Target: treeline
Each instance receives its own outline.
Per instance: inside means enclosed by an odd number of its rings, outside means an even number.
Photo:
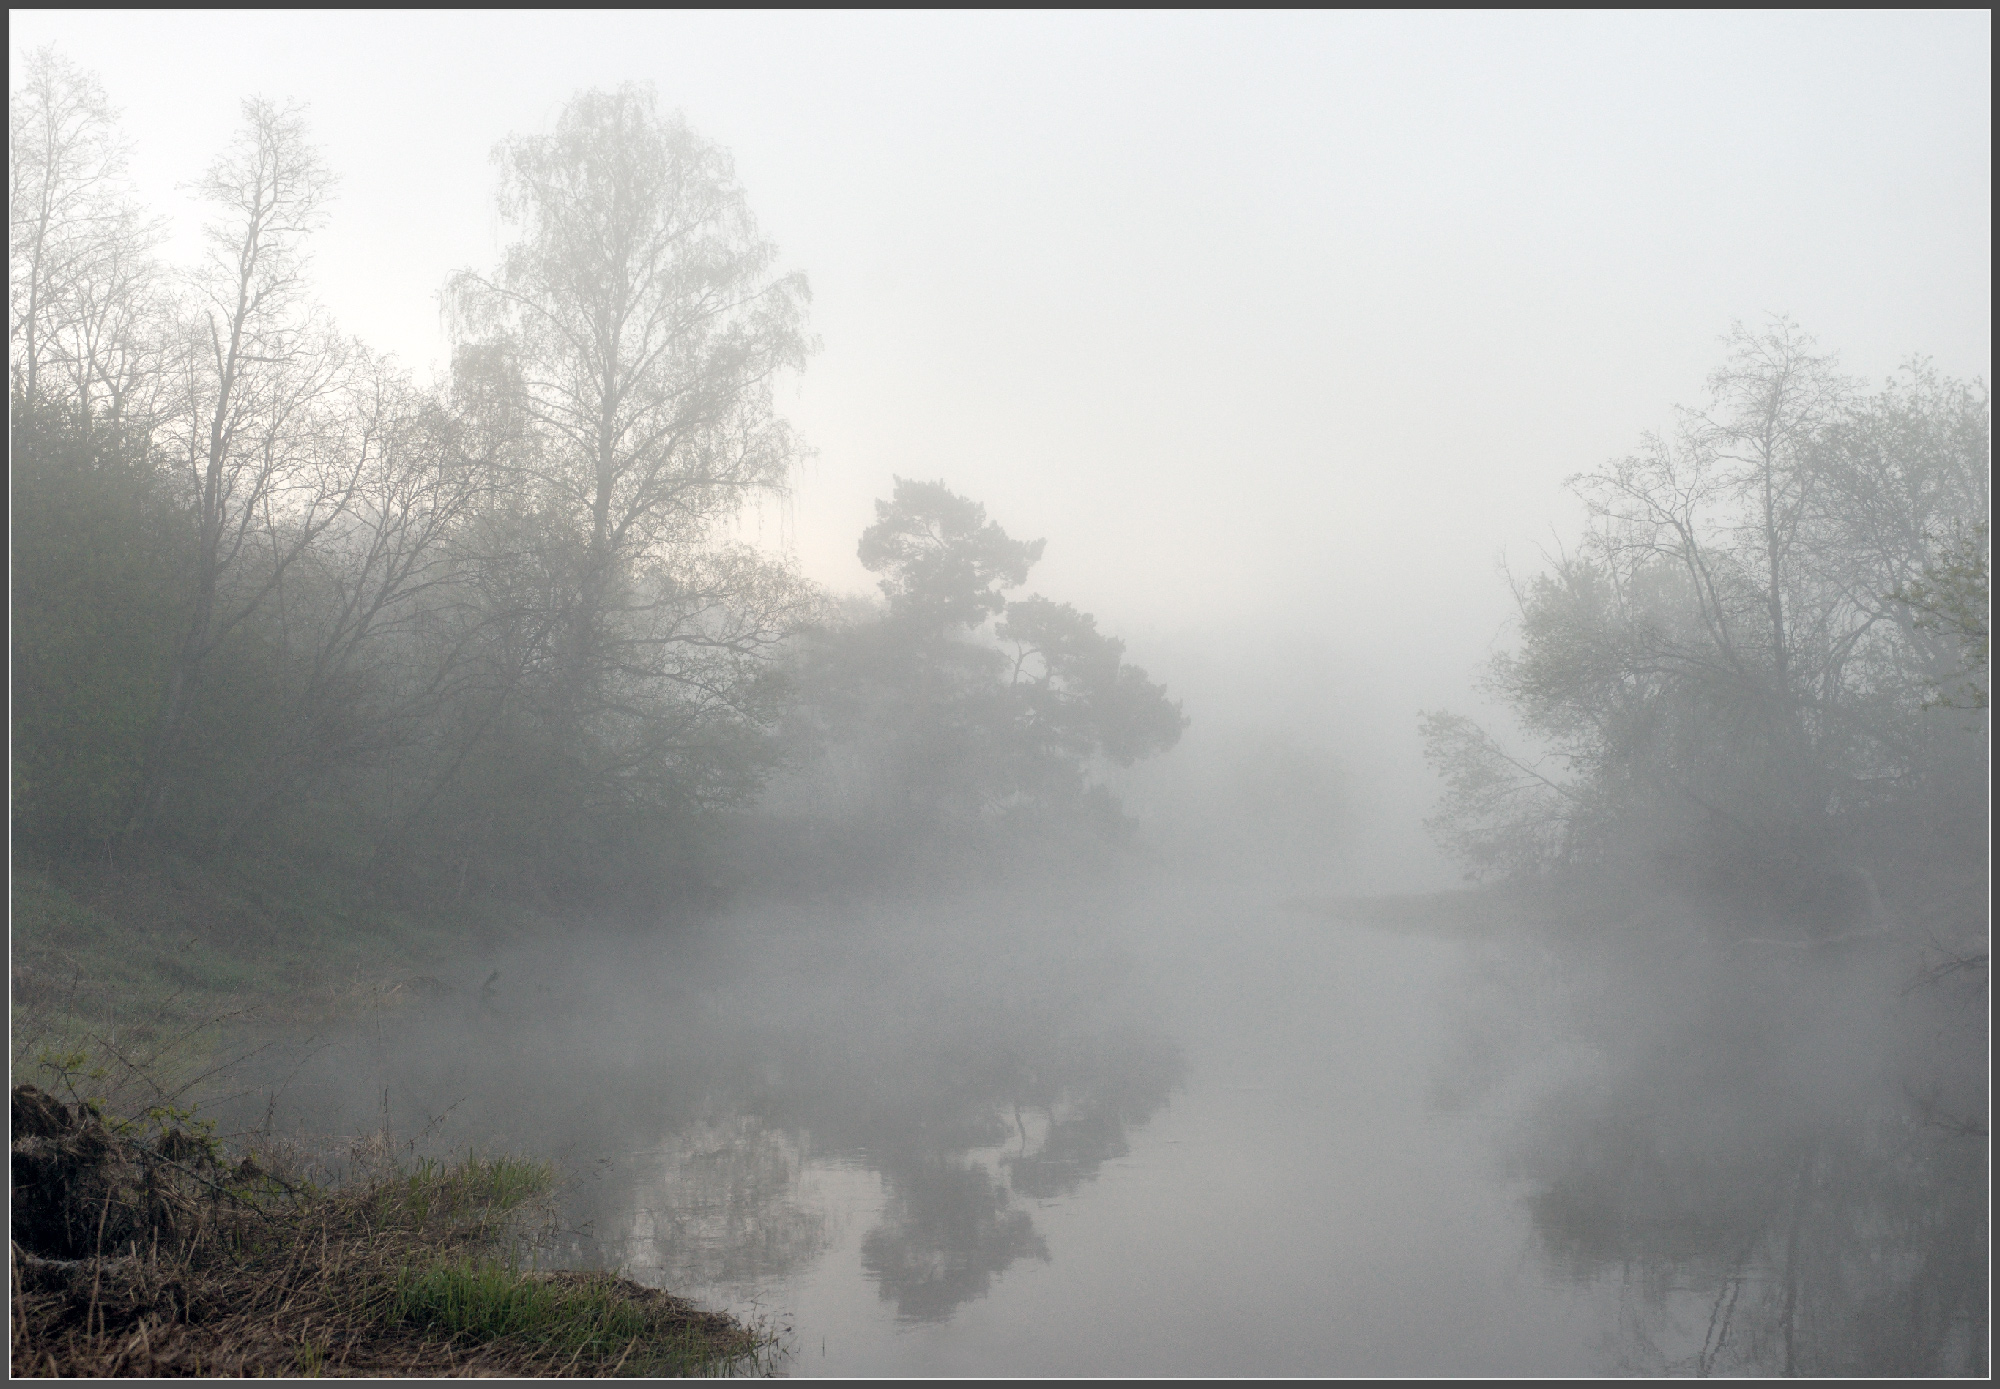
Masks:
[[[1094,758],[1132,759],[1172,744],[1181,716],[1084,614],[1040,598],[1004,602],[1037,555],[939,484],[901,483],[862,543],[887,605],[833,602],[785,562],[729,540],[732,519],[788,484],[800,447],[772,404],[774,383],[810,355],[807,285],[760,235],[727,156],[635,88],[579,95],[548,132],[499,145],[500,210],[513,238],[496,268],[454,275],[443,293],[454,350],[448,380],[421,384],[337,329],[311,295],[307,256],[334,187],[295,108],[246,101],[240,132],[197,185],[209,211],[199,267],[162,265],[163,228],[132,197],[113,116],[96,82],[47,49],[31,58],[11,107],[10,419],[13,461],[14,830],[17,846],[71,860],[146,844],[181,854],[284,853],[334,860],[387,882],[568,902],[653,901],[701,879],[704,825],[754,800],[776,772],[843,790],[821,813],[982,824],[1024,813],[1117,819],[1088,781]]]
[[[1557,978],[1541,1012],[1589,1057],[1588,1079],[1555,1086],[1533,1117],[1536,1139],[1521,1167],[1531,1216],[1553,1267],[1578,1280],[1619,1279],[1629,1369],[1644,1373],[1861,1375],[1984,1374],[1988,1323],[1988,684],[1990,404],[1986,389],[1915,362],[1873,390],[1848,379],[1793,325],[1737,332],[1704,402],[1630,456],[1571,480],[1590,517],[1581,543],[1517,585],[1520,641],[1487,674],[1531,746],[1512,746],[1461,715],[1430,714],[1423,725],[1448,792],[1433,827],[1475,870],[1502,876],[1556,928],[1520,988]]]
[[[1433,828],[1475,870],[1520,875],[1595,873],[1642,878],[1706,900],[1751,935],[1774,923],[1831,935],[1875,924],[1885,895],[1909,921],[1971,952],[1984,930],[1987,750],[1990,397],[1983,383],[1950,380],[1919,360],[1873,391],[1848,378],[1793,325],[1780,320],[1757,332],[1739,328],[1702,404],[1632,455],[1570,480],[1590,519],[1581,543],[1517,586],[1520,648],[1493,661],[1487,683],[1539,748],[1514,751],[1464,716],[1428,714],[1423,731],[1449,792]]]

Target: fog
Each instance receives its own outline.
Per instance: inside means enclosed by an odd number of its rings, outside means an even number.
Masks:
[[[287,966],[342,1008],[262,1008],[226,1033],[235,1065],[202,1102],[228,1129],[330,1166],[505,1148],[557,1161],[561,1215],[532,1258],[621,1271],[769,1326],[791,1374],[1984,1374],[1988,1365],[1988,674],[1991,22],[1985,14],[1575,15],[134,14],[15,11],[14,100],[15,862],[102,903],[93,873],[305,884],[336,920],[418,921],[424,945]],[[71,259],[40,249],[22,115],[56,60],[100,84],[127,159],[75,195]],[[63,928],[15,945],[16,990],[61,949]],[[278,952],[227,910],[204,949]],[[242,191],[275,148],[278,222]]]

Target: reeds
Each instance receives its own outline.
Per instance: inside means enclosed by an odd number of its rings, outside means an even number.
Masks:
[[[13,1094],[14,1212],[11,1252],[11,1364],[16,1375],[565,1375],[726,1373],[760,1367],[771,1342],[722,1315],[611,1275],[523,1269],[556,1178],[550,1166],[502,1156],[368,1168],[346,1182],[321,1185],[276,1152],[226,1154],[205,1135],[174,1122],[119,1122],[23,1085]]]

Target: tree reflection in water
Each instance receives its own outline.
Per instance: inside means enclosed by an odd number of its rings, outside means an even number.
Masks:
[[[1129,1153],[1128,1128],[1145,1122],[1164,1104],[1183,1074],[1180,1052],[1165,1036],[1133,1028],[1081,1034],[1042,1027],[1031,1044],[1025,1037],[1004,1051],[1014,1059],[1001,1086],[978,1101],[987,1123],[955,1130],[962,1138],[1004,1136],[1010,1116],[1020,1146],[998,1159],[1001,1175],[963,1149],[918,1145],[896,1155],[882,1168],[891,1194],[882,1220],[862,1245],[864,1266],[903,1318],[940,1321],[965,1302],[986,1294],[992,1278],[1020,1258],[1049,1259],[1046,1245],[1014,1198],[1048,1200],[1073,1194],[1107,1162]],[[1032,1110],[1040,1137],[1034,1142],[1027,1114]]]
[[[639,1174],[626,1244],[626,1260],[662,1286],[747,1286],[772,1273],[799,1267],[823,1251],[827,1243],[828,1219],[806,1184],[807,1153],[796,1137],[749,1115],[737,1114],[689,1125],[636,1165]],[[656,1174],[651,1182],[645,1177],[650,1166]]]
[[[1128,1133],[1164,1106],[1185,1068],[1158,1004],[1126,985],[1131,963],[1107,933],[1084,929],[1096,911],[1038,917],[1007,897],[982,897],[952,909],[810,912],[698,948],[640,933],[524,947],[501,962],[497,989],[376,1016],[338,1036],[269,1050],[260,1080],[285,1093],[283,1128],[352,1134],[387,1128],[397,1139],[550,1157],[565,1175],[560,1227],[536,1256],[559,1266],[616,1268],[659,1285],[748,1300],[769,1296],[768,1281],[802,1270],[831,1249],[841,1214],[869,1202],[845,1174],[874,1172],[886,1200],[858,1258],[903,1318],[942,1320],[1017,1262],[1050,1257],[1027,1203],[1070,1196],[1128,1149]],[[262,1098],[238,1102],[245,1128],[264,1119]]]
[[[958,999],[911,1016],[848,1014],[833,1033],[811,1024],[742,1029],[727,1046],[710,1037],[702,1119],[669,1120],[670,1134],[621,1171],[578,1186],[570,1202],[568,1260],[617,1267],[667,1286],[739,1288],[801,1269],[828,1247],[829,1215],[815,1189],[815,1162],[867,1167],[879,1174],[887,1197],[878,1221],[861,1242],[861,1265],[904,1319],[938,1321],[990,1290],[992,1280],[1021,1259],[1048,1261],[1051,1253],[1022,1202],[1071,1196],[1129,1148],[1129,1132],[1161,1109],[1185,1068],[1177,1045],[1163,1032],[1131,1023],[1100,1022],[1081,1010]]]
[[[949,1157],[935,1157],[887,1174],[891,1195],[882,1220],[867,1236],[862,1247],[863,1268],[879,1283],[882,1299],[895,1301],[899,1316],[916,1320],[943,1320],[964,1303],[987,1294],[993,1277],[1024,1256],[1048,1261],[1049,1251],[1027,1212],[1014,1206],[1007,1190],[981,1162]]]
[[[1823,952],[1774,950],[1767,959],[1699,949],[1671,970],[1649,961],[1650,998],[1600,973],[1578,991],[1599,1001],[1598,1072],[1559,1088],[1540,1111],[1519,1157],[1535,1228],[1552,1267],[1574,1280],[1619,1279],[1621,1314],[1614,1352],[1622,1370],[1641,1373],[1857,1375],[1984,1374],[1986,1366],[1987,1296],[1984,968],[1925,982],[1906,955],[1830,958]],[[1630,1006],[1604,1010],[1607,995]]]

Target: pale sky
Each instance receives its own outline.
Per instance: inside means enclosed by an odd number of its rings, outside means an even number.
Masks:
[[[1230,630],[1247,653],[1283,640],[1410,675],[1374,676],[1398,707],[1458,702],[1509,613],[1499,558],[1533,567],[1536,545],[1577,528],[1561,479],[1624,452],[1698,394],[1732,321],[1788,312],[1869,377],[1920,351],[1955,376],[1990,373],[1990,18],[1985,12],[1716,14],[831,14],[14,12],[12,62],[45,41],[100,77],[134,144],[134,173],[190,246],[200,212],[181,192],[228,138],[245,94],[299,99],[342,186],[315,257],[321,298],[344,327],[424,374],[443,354],[435,294],[451,270],[496,258],[491,147],[510,132],[545,129],[576,90],[640,79],[725,148],[783,265],[808,273],[822,350],[783,399],[816,456],[763,536],[836,589],[866,587],[853,547],[893,474],[944,478],[1012,531],[1049,541],[1031,587],[1094,612],[1143,659]]]

